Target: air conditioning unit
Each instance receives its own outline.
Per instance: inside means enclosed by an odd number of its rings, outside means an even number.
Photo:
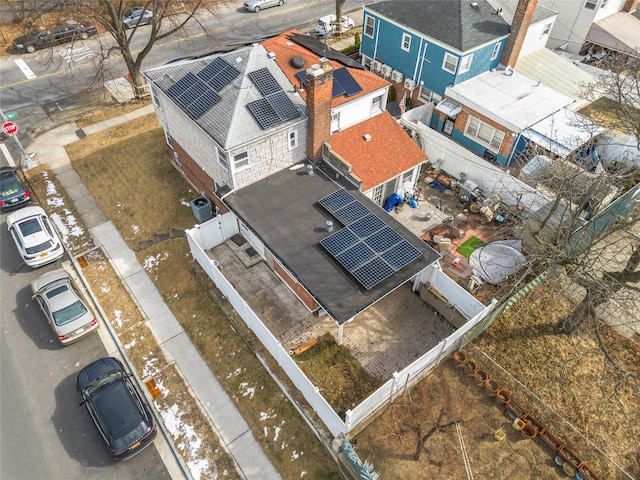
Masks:
[[[404,78],[402,72],[401,72],[397,70],[393,70],[391,77],[392,81],[395,82],[402,82],[403,78]]]
[[[388,65],[384,64],[385,65],[382,65],[381,71],[383,75],[385,78],[391,75],[392,71],[392,67]]]
[[[407,78],[404,83],[404,87],[409,90],[414,90],[416,86],[416,82],[411,79]]]
[[[373,60],[371,63],[371,70],[374,72],[380,72],[383,64],[379,61],[377,60]]]

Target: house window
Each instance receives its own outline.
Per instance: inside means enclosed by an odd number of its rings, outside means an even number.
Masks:
[[[466,136],[477,140],[481,143],[497,151],[499,150],[505,135],[503,132],[485,123],[474,117],[470,116],[465,131]]]
[[[551,23],[553,22],[548,22],[550,23],[545,24],[543,29],[542,36],[548,35],[550,32],[553,24]]]
[[[419,99],[422,101],[426,103],[433,101],[433,97],[434,95],[432,91],[424,87],[421,87],[419,95]]]
[[[382,95],[381,95],[374,97],[372,100],[372,106],[371,108],[372,112],[381,111],[382,109]]]
[[[150,89],[153,105],[159,109],[161,109],[161,106],[159,102],[158,95],[158,91],[154,84],[150,83],[149,82]]]
[[[365,15],[364,35],[368,37],[373,38],[374,33],[375,19],[369,15]]]
[[[455,56],[448,53],[445,53],[445,55],[442,66],[442,69],[450,73],[455,74],[457,66],[458,61],[458,57]]]
[[[604,9],[606,5],[608,1],[608,0],[602,0],[602,2],[600,6],[601,10],[603,7]]]
[[[462,73],[467,72],[470,68],[472,61],[473,57],[473,53],[462,58],[462,60],[460,63],[460,65],[458,73]]]
[[[218,148],[217,151],[217,159],[219,164],[227,171],[229,167],[228,162],[226,155],[224,151]]]
[[[410,49],[411,41],[411,37],[408,33],[403,33],[401,49],[405,51],[409,51]]]
[[[494,46],[491,56],[491,61],[495,60],[498,56],[500,49],[501,45],[500,43],[496,43]]]
[[[295,130],[288,134],[288,143],[289,151],[298,147],[298,132],[299,131]]]
[[[595,10],[597,5],[597,0],[586,0],[584,7],[585,8],[591,10]]]
[[[406,172],[402,175],[401,180],[400,187],[404,187],[406,185],[411,183],[413,176],[413,170],[409,170],[411,171]]]
[[[249,166],[249,161],[248,152],[243,152],[239,154],[238,154],[233,157],[235,170],[239,170],[245,168]]]

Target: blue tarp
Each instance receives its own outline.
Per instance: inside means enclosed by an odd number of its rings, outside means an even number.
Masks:
[[[395,206],[396,206],[403,203],[403,199],[399,194],[395,193],[393,193],[389,198],[385,204],[384,208],[387,212],[391,212]]]

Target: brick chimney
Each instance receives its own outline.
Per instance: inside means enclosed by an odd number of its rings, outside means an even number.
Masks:
[[[631,13],[635,12],[637,8],[638,4],[638,0],[627,0],[623,8],[623,11]]]
[[[316,161],[322,159],[322,147],[323,143],[329,141],[331,129],[331,105],[333,86],[333,69],[326,61],[319,65],[314,65],[306,70],[306,88],[307,90],[306,99],[309,118],[307,140],[307,157],[312,161]]]
[[[519,55],[536,8],[537,0],[519,0],[511,26],[510,34],[507,40],[502,54],[500,60],[500,64],[506,67],[508,66],[515,67]]]

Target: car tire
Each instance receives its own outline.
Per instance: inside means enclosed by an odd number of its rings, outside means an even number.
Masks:
[[[35,52],[35,46],[33,45],[27,45],[25,48],[26,52],[31,53]]]
[[[280,0],[278,3],[278,7],[279,5],[280,7],[284,5],[284,0]]]
[[[254,9],[254,13],[259,13],[260,11],[260,7],[258,6],[257,5]]]
[[[81,35],[81,39],[83,40],[87,40],[89,38],[89,34],[86,32],[82,32]]]

